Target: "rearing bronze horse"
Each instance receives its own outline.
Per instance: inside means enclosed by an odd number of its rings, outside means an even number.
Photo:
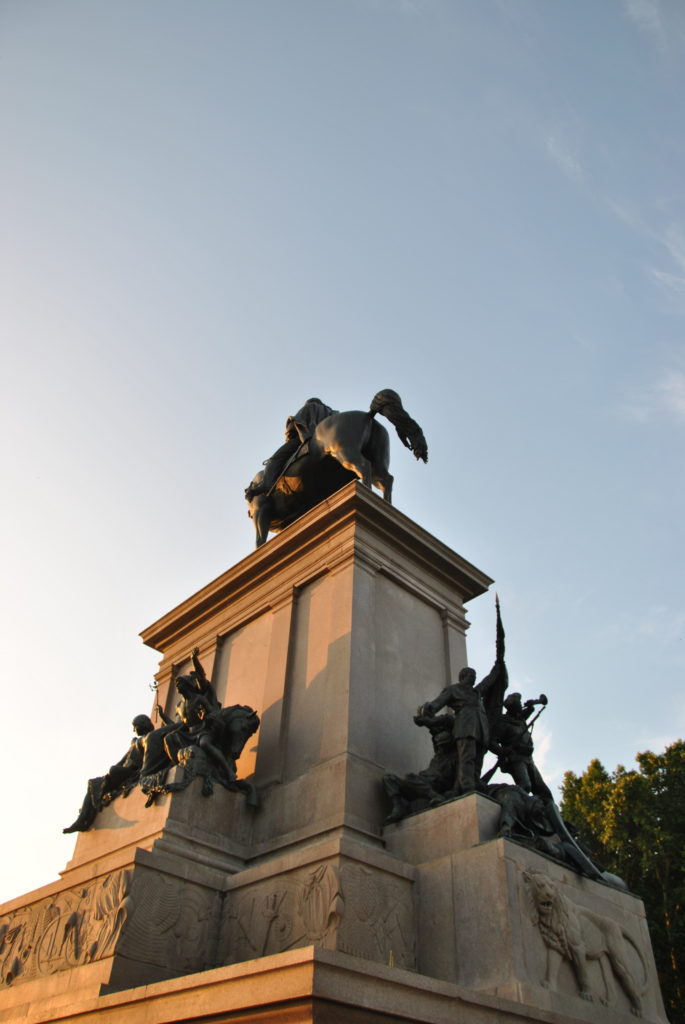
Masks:
[[[375,418],[377,412],[390,420],[403,444],[420,460],[427,462],[427,444],[421,428],[405,411],[399,395],[390,388],[376,393],[368,412],[358,411],[334,412],[317,425],[311,438],[301,446],[272,488],[265,494],[250,496],[251,488],[262,482],[264,470],[256,475],[246,493],[249,504],[248,513],[255,522],[257,547],[266,542],[269,532],[281,530],[357,476],[367,487],[377,486],[385,500],[391,503],[393,478],[389,471],[389,433]]]

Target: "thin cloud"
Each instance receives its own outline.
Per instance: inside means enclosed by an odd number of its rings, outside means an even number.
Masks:
[[[617,219],[637,233],[654,242],[667,253],[671,261],[671,267],[654,266],[645,268],[652,281],[668,297],[670,312],[685,313],[685,231],[680,222],[674,221],[661,228],[652,227],[629,202],[606,194],[596,188],[591,176],[587,174],[580,158],[580,145],[574,135],[579,136],[579,129],[575,133],[559,128],[548,133],[545,139],[546,155],[564,174],[567,178],[583,188],[584,192],[594,201],[607,207]],[[651,24],[655,32],[657,24],[661,24],[658,3],[647,0],[633,0],[633,18]],[[625,410],[631,418],[642,420],[648,418],[644,409],[645,401],[629,402]]]
[[[581,165],[577,146],[572,143],[559,132],[549,133],[546,142],[546,150],[549,157],[563,172],[571,180],[578,183],[584,181],[585,176]]]
[[[401,0],[401,6],[403,11],[408,15],[419,16],[437,7],[436,0]]]
[[[637,423],[647,423],[651,417],[650,414],[650,404],[647,398],[640,394],[632,393],[625,397],[618,407],[618,413],[621,418]]]
[[[651,605],[638,615],[625,613],[619,618],[604,624],[596,630],[596,635],[612,646],[630,647],[647,646],[653,651],[658,647],[665,651],[680,664],[685,658],[685,609],[664,605]]]
[[[637,212],[626,203],[607,196],[602,198],[606,205],[618,219],[636,231],[655,241],[666,250],[680,271],[685,272],[685,233],[679,223],[673,222],[661,230],[657,230],[647,225]]]
[[[654,267],[648,271],[655,285],[659,290],[663,298],[665,311],[678,315],[685,315],[685,276],[670,272]]]
[[[649,232],[639,218],[633,209],[626,204],[609,196],[604,196],[603,200],[606,205],[618,219],[633,229],[649,234]]]
[[[666,37],[661,9],[660,0],[626,0],[625,9],[628,18],[641,29],[658,41],[659,45],[665,45]]]
[[[670,642],[681,639],[685,639],[685,611],[662,605],[656,605],[648,608],[638,627],[638,632],[642,635]]]
[[[363,6],[367,5],[373,9],[397,13],[402,16],[415,17],[419,17],[440,9],[443,5],[444,0],[356,0]]]
[[[669,64],[678,65],[682,57],[682,51],[685,44],[685,9],[682,4],[674,3],[664,4],[662,0],[625,0],[624,10],[627,17],[658,49],[661,56],[667,58]]]
[[[670,223],[662,232],[651,231],[647,233],[666,250],[677,272],[673,274],[672,269],[663,269],[659,267],[654,267],[649,271],[653,280],[670,301],[671,305],[671,311],[685,314],[685,235],[679,223]]]
[[[541,722],[536,725],[533,735],[535,747],[534,756],[535,763],[548,786],[551,790],[560,789],[565,772],[568,768],[568,764],[562,765],[554,754],[554,733],[547,725]]]
[[[668,251],[674,261],[681,270],[685,271],[685,235],[679,224],[671,223],[666,229],[661,236],[657,236]]]
[[[642,423],[665,417],[673,421],[685,424],[685,372],[673,368],[666,371],[650,386],[632,391],[625,398],[619,410],[623,418]]]
[[[685,312],[685,306],[682,302],[685,297],[685,233],[679,223],[673,222],[661,230],[648,226],[637,213],[624,202],[608,197],[602,197],[604,203],[619,220],[640,234],[656,243],[666,251],[678,273],[673,273],[673,269],[667,270],[657,267],[647,267],[647,273],[660,289],[672,300],[676,300],[674,311]]]
[[[685,277],[678,276],[667,272],[652,268],[651,273],[652,277],[657,281],[659,285],[669,292],[685,296]]]
[[[538,768],[545,777],[551,774],[555,780],[559,770],[550,764],[553,747],[553,738],[552,731],[547,729],[544,724],[540,723],[535,730],[534,736],[535,744],[535,762]]]
[[[660,398],[662,406],[677,419],[685,424],[685,373],[678,370],[670,370],[664,376],[657,386],[657,394]]]

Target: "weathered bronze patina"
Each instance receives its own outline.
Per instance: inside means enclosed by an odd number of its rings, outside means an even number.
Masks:
[[[495,724],[491,734],[490,750],[497,755],[497,763],[483,779],[487,782],[497,768],[511,775],[517,785],[526,792],[547,799],[552,799],[552,795],[533,760],[534,745],[531,730],[532,725],[548,702],[547,697],[542,693],[538,699],[530,699],[522,703],[521,693],[511,693],[504,700],[505,712]],[[541,706],[541,711],[531,720],[536,706]]]
[[[145,737],[154,730],[154,726],[148,715],[137,715],[132,722],[134,736],[126,753],[118,762],[109,769],[105,776],[93,778],[88,781],[86,793],[79,814],[73,824],[62,831],[65,833],[87,830],[91,827],[98,812],[118,795],[127,794],[139,781],[143,762]]]
[[[211,795],[215,782],[227,789],[243,792],[251,806],[257,806],[257,794],[252,784],[237,778],[237,761],[248,738],[256,732],[260,721],[256,712],[248,706],[236,705],[223,708],[199,660],[199,648],[194,648],[191,654],[193,668],[191,672],[176,679],[176,689],[179,696],[175,719],[169,718],[158,704],[157,709],[164,724],[156,729],[148,716],[140,715],[133,720],[135,735],[126,754],[105,776],[89,780],[86,795],[77,818],[64,832],[85,831],[92,826],[98,813],[117,796],[126,796],[137,784],[148,797],[146,807],[159,795],[184,789],[198,776],[203,779],[202,795]],[[180,770],[172,780],[168,778],[169,769],[176,765]]]
[[[389,471],[389,434],[375,419],[377,412],[389,419],[403,444],[420,460],[427,462],[427,445],[421,427],[405,412],[399,395],[389,388],[376,393],[368,412],[358,411],[336,412],[318,398],[309,398],[301,409],[286,421],[285,441],[246,488],[245,496],[249,504],[249,513],[255,522],[257,547],[266,542],[269,531],[281,531],[302,515],[356,477],[369,487],[376,486],[391,503],[393,478]]]
[[[434,755],[426,769],[403,776],[386,773],[381,781],[391,804],[386,825],[468,793],[479,792],[500,804],[499,836],[514,839],[558,860],[589,877],[604,881],[617,888],[626,888],[620,879],[603,871],[578,839],[572,824],[563,820],[551,793],[533,760],[534,747],[531,731],[535,706],[544,709],[548,703],[546,695],[522,702],[519,692],[505,696],[509,677],[505,663],[505,636],[497,600],[496,658],[492,670],[480,683],[476,683],[476,672],[468,666],[460,671],[457,683],[448,686],[434,699],[424,704],[413,719],[416,724],[429,729],[433,742]],[[497,754],[497,763],[481,776],[483,757],[488,750]],[[503,782],[489,783],[497,768],[512,776],[514,784]]]
[[[452,735],[456,752],[456,768],[454,780],[447,795],[455,796],[474,791],[480,778],[484,756],[490,745],[490,736],[492,725],[499,720],[508,682],[505,660],[505,636],[497,601],[496,659],[491,671],[480,683],[476,683],[477,676],[474,669],[466,667],[459,672],[458,682],[447,687],[435,698],[424,705],[423,714],[434,715],[444,707],[449,707],[454,713],[454,724]]]

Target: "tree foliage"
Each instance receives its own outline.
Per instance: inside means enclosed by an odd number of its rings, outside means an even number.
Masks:
[[[602,867],[621,876],[631,890],[643,899],[651,931],[657,968],[668,1015],[673,1024],[685,1024],[685,743],[679,739],[660,754],[647,751],[636,756],[637,770],[627,770],[620,765],[609,775],[599,760],[593,760],[581,776],[568,771],[564,777],[561,808],[563,816],[575,824],[580,836]]]

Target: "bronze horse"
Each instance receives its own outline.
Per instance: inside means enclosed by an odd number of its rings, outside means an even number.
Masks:
[[[257,547],[266,542],[269,531],[278,532],[356,477],[368,487],[376,486],[382,493],[385,500],[391,504],[393,477],[389,472],[389,433],[375,418],[377,412],[390,420],[403,444],[420,460],[427,462],[427,444],[421,428],[404,410],[400,397],[394,390],[386,389],[376,393],[368,412],[358,411],[336,412],[322,420],[316,427],[312,437],[301,446],[269,492],[250,497],[248,488],[245,495],[249,503],[248,513],[255,522]],[[265,471],[260,471],[252,481],[252,486],[261,482]]]

